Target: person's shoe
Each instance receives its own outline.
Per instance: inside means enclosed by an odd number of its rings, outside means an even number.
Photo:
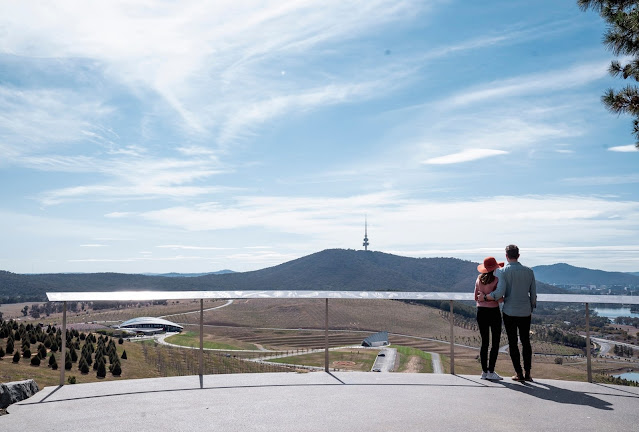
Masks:
[[[502,380],[503,378],[496,373],[494,372],[489,372],[486,377],[487,380]]]
[[[481,379],[485,379],[483,380],[487,379],[487,374],[488,376],[487,372],[482,372],[481,377]]]
[[[524,380],[529,382],[533,382],[533,380],[530,374],[531,373],[526,373],[524,377]]]
[[[525,381],[524,376],[522,375],[517,374],[517,375],[512,376],[511,380],[521,382]]]

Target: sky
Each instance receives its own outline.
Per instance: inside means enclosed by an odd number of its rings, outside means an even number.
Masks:
[[[505,245],[518,244],[522,263],[531,266],[561,262],[598,270],[639,272],[639,153],[634,146],[631,117],[610,114],[599,101],[606,88],[619,88],[625,83],[606,74],[613,55],[601,44],[605,24],[595,12],[582,12],[573,1],[490,0],[481,2],[435,0],[293,1],[65,1],[45,2],[0,0],[0,269],[17,273],[104,272],[140,273],[246,271],[269,267],[330,248],[361,249],[366,222],[371,250],[411,257],[452,257],[478,262],[491,255],[503,260]]]

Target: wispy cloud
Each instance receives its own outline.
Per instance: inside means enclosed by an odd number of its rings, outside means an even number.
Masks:
[[[502,150],[482,149],[470,149],[456,153],[438,157],[431,158],[424,161],[421,163],[440,165],[461,163],[480,159],[494,156],[507,154],[508,152]]]
[[[491,100],[542,93],[552,90],[563,90],[581,86],[602,78],[607,75],[608,62],[601,61],[579,64],[565,69],[519,76],[497,81],[476,87],[467,89],[462,92],[456,93],[440,103],[440,108],[449,108],[487,102]]]
[[[609,151],[618,152],[639,152],[639,149],[634,145],[626,145],[622,146],[616,146],[608,148]]]

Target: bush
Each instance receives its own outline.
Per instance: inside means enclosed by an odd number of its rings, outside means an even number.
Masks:
[[[40,357],[38,355],[31,357],[31,365],[34,366],[39,366],[41,362]]]
[[[56,370],[57,368],[57,362],[54,354],[52,353],[51,352],[49,359],[48,365],[53,369]],[[55,368],[54,366],[55,364]]]
[[[67,379],[68,384],[76,384],[76,377],[74,376],[69,376]]]
[[[120,376],[122,372],[121,367],[119,362],[116,362],[112,367],[111,369],[112,375],[118,377]]]
[[[554,361],[556,363],[554,364],[562,365],[563,363],[563,357],[556,357]]]
[[[119,345],[123,344],[124,341],[122,337],[121,336],[118,340],[118,344],[121,344]]]
[[[127,355],[125,349],[122,353],[121,358],[122,359],[127,359]]]
[[[100,378],[104,378],[106,375],[106,367],[104,363],[105,362],[98,362],[97,373],[97,377]]]
[[[11,337],[10,339],[8,339],[6,346],[6,353],[9,354],[13,353],[14,349],[14,341]]]
[[[22,357],[23,356],[25,358],[31,358],[31,352],[29,348],[25,348],[27,349],[24,349]]]
[[[19,352],[20,351],[16,351],[13,357],[13,363],[18,363],[20,360],[21,356]]]
[[[81,357],[79,364],[79,369],[82,374],[88,374],[89,370],[89,366],[85,357]]]
[[[0,348],[0,359],[5,356],[5,352],[3,348],[1,346]]]

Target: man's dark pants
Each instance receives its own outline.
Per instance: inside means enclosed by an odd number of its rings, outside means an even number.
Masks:
[[[530,342],[530,334],[531,316],[520,317],[516,316],[510,316],[504,313],[503,316],[503,322],[507,334],[509,345],[509,351],[512,362],[517,375],[523,376],[520,360],[520,354],[518,346],[518,334],[522,344],[524,370],[527,375],[530,374],[532,358],[532,350]]]

